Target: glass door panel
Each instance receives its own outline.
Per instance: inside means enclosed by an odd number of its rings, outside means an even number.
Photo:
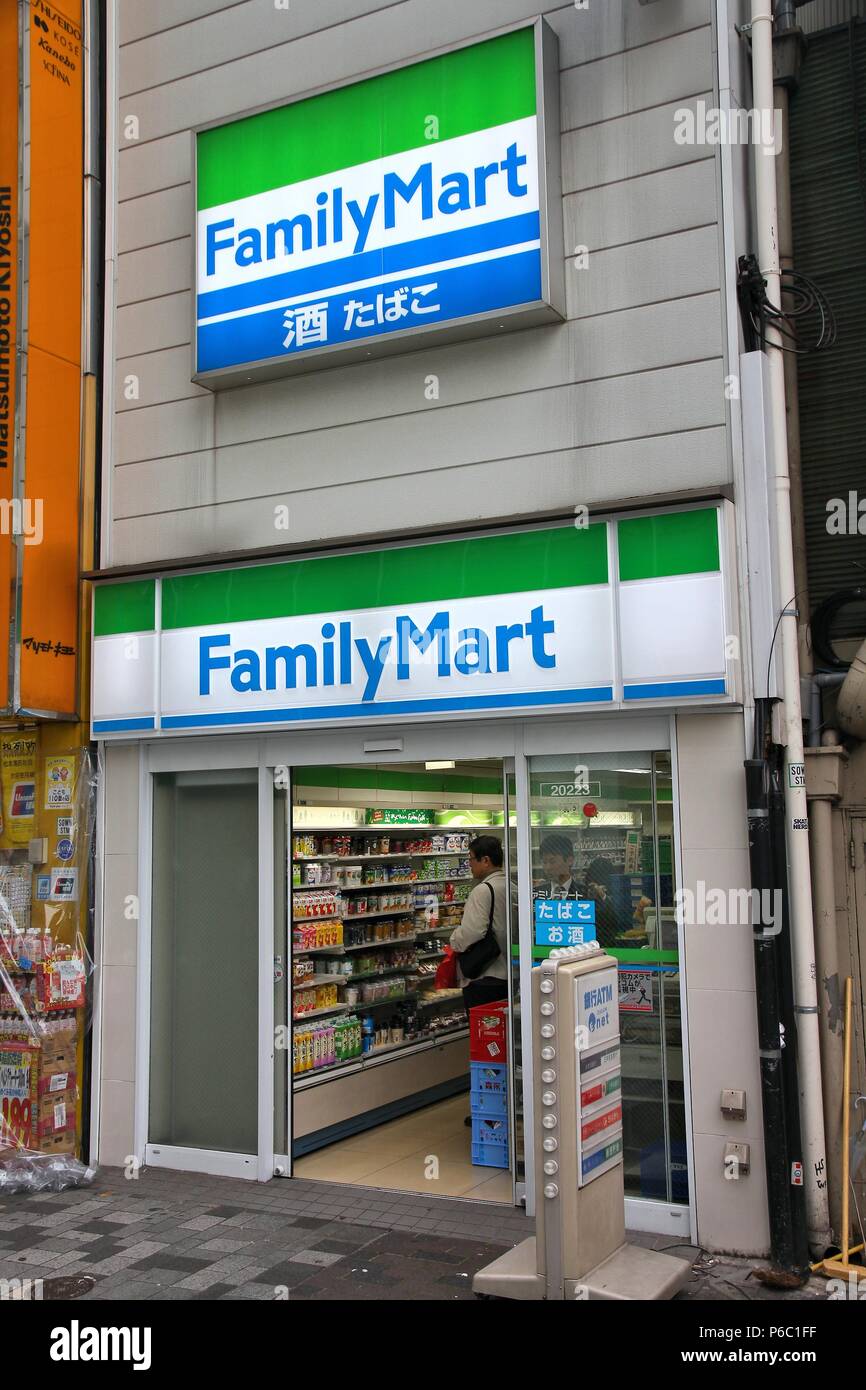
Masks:
[[[289,1136],[290,1102],[288,1085],[289,1071],[289,1056],[292,1044],[289,1002],[291,995],[291,951],[288,931],[289,887],[287,873],[290,800],[287,787],[276,783],[274,794],[274,1014],[275,1034],[274,1057],[274,1150],[282,1176],[291,1176],[291,1145]],[[287,781],[287,768],[278,768],[277,773]]]
[[[673,793],[670,753],[585,754],[578,753],[530,758],[531,853],[535,959],[545,957],[553,947],[580,938],[580,918],[594,915],[596,940],[619,961],[622,1052],[624,1180],[626,1197],[687,1204],[688,1198],[679,969],[673,874]],[[575,907],[550,907],[550,900],[574,900]]]
[[[152,974],[151,987],[149,1143],[241,1154],[257,1154],[258,1040],[258,779],[256,770],[156,773],[153,788]]]
[[[523,1192],[526,1183],[525,1156],[523,1064],[522,1053],[520,990],[520,954],[518,874],[518,825],[515,775],[512,769],[514,760],[509,760],[504,769],[504,799],[506,832],[503,842],[505,871],[509,887],[509,947],[511,956],[510,989],[511,1133],[511,1159],[516,1198],[518,1185]]]

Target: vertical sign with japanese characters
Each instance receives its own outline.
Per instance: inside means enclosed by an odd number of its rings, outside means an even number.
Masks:
[[[196,377],[213,386],[254,365],[290,369],[351,348],[357,356],[398,348],[397,340],[460,324],[460,332],[484,332],[486,319],[543,322],[561,317],[560,255],[549,255],[546,197],[559,158],[549,160],[540,145],[546,73],[554,64],[555,37],[540,21],[510,33],[224,125],[199,131],[196,137],[197,246]],[[551,120],[545,130],[547,140],[559,124]],[[549,227],[562,225],[558,208]]]
[[[10,628],[12,583],[15,566],[15,544],[8,521],[12,511],[14,469],[18,277],[17,273],[19,152],[19,73],[18,0],[0,0],[0,502],[3,506],[5,523],[0,534],[0,630],[4,635],[0,648],[0,709],[10,706],[8,642],[4,637]]]
[[[18,636],[18,707],[25,711],[76,714],[79,599],[79,553],[83,227],[83,45],[81,0],[33,0],[29,7],[29,114],[30,184],[26,431],[26,493],[23,516],[24,541],[19,547],[20,625]]]

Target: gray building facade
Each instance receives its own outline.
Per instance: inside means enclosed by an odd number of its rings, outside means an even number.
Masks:
[[[208,568],[570,523],[576,516],[632,518],[715,507],[724,515],[726,699],[685,702],[656,695],[646,709],[612,712],[615,747],[671,753],[673,874],[680,889],[738,891],[750,883],[742,763],[749,737],[755,615],[749,585],[765,564],[746,528],[748,450],[736,290],[736,257],[750,249],[750,148],[707,135],[707,112],[749,105],[747,49],[735,29],[749,7],[734,0],[589,0],[589,4],[533,4],[526,0],[293,0],[285,7],[260,0],[119,0],[110,7],[106,339],[100,581],[128,584]],[[405,349],[390,355],[212,391],[193,381],[195,199],[192,131],[392,69],[541,17],[558,39],[562,226],[566,305],[564,321]],[[147,1069],[153,1042],[150,1018],[152,829],[149,779],[185,769],[236,767],[241,747],[258,768],[323,760],[320,744],[306,757],[272,728],[258,735],[204,731],[188,739],[117,733],[106,740],[101,794],[99,986],[94,1044],[94,1156],[103,1162],[159,1161],[148,1126]],[[688,1171],[688,1198],[674,1192],[634,1205],[632,1219],[650,1229],[687,1232],[706,1248],[762,1254],[768,1240],[751,928],[747,922],[681,921],[678,967],[668,973],[682,1003],[682,1164]],[[599,755],[613,746],[600,713],[571,711],[520,718],[504,756]],[[451,757],[447,720],[388,725],[408,758]],[[331,730],[332,761],[363,762],[363,721]],[[726,1086],[747,1091],[747,1119],[731,1125],[718,1106]],[[731,1139],[751,1146],[751,1169],[734,1180],[724,1155]],[[500,719],[475,724],[476,756],[495,751]],[[268,1102],[259,1095],[260,1136]]]

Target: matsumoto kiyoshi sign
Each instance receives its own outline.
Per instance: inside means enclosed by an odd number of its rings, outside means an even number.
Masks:
[[[732,697],[725,647],[726,611],[721,508],[705,508],[594,524],[583,530],[568,526],[97,586],[95,591],[92,706],[94,735],[351,721],[582,706],[606,706]]]
[[[561,316],[561,209],[554,173],[560,157],[546,142],[558,139],[556,39],[544,22],[196,134],[196,377],[212,384],[249,378],[251,363],[275,372],[305,366],[336,351],[362,356],[398,348],[400,338],[450,330],[452,335],[483,332],[485,321],[543,322]],[[551,228],[559,228],[560,243],[547,245]]]

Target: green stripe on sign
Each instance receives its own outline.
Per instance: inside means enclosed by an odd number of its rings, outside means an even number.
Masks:
[[[601,584],[608,582],[606,523],[598,523],[583,529],[568,527],[408,547],[168,578],[162,582],[162,626],[167,630],[320,613],[338,613],[423,602]]]
[[[97,585],[94,592],[94,637],[134,632],[150,632],[155,630],[155,597],[156,585],[154,580],[143,580],[124,583]]]
[[[197,135],[197,208],[201,210],[403,152],[536,114],[534,30],[529,28],[203,132]],[[431,140],[433,118],[439,124]]]
[[[712,508],[698,510],[631,519],[618,522],[618,544],[620,579],[624,581],[646,579],[720,570],[717,510]]]

